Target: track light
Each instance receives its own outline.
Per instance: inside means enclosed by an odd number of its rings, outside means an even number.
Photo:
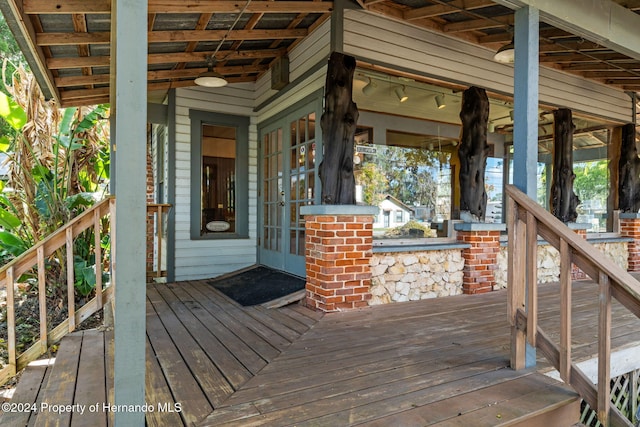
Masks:
[[[403,86],[397,86],[394,91],[396,95],[401,103],[405,102],[408,98],[408,97],[405,92],[405,87]]]
[[[491,121],[489,121],[488,124],[488,131],[489,133],[493,133],[495,132],[496,124]]]
[[[200,74],[194,81],[195,85],[206,87],[221,87],[226,86],[228,82],[224,78],[221,74],[214,71],[213,68],[214,55],[207,59],[208,71]]]
[[[514,63],[515,47],[513,39],[509,43],[499,48],[495,54],[493,59],[497,62],[504,63]]]
[[[443,109],[447,106],[446,105],[444,98],[444,94],[439,94],[435,96],[435,101],[438,109]]]
[[[373,92],[377,86],[370,77],[367,77],[368,81],[368,82],[362,89],[363,94],[367,96],[370,96]]]

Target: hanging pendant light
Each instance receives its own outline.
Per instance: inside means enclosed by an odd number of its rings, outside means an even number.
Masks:
[[[512,39],[509,43],[499,48],[495,54],[493,59],[497,62],[504,63],[514,63],[515,49],[514,40]]]
[[[199,86],[206,87],[221,87],[226,86],[228,82],[224,78],[221,74],[213,70],[214,57],[213,55],[207,59],[208,71],[200,74],[195,80],[194,83]]]

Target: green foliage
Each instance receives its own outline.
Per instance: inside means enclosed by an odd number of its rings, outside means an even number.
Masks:
[[[606,200],[608,196],[609,185],[608,170],[608,160],[601,160],[592,162],[576,163],[574,166],[574,172],[576,176],[574,182],[574,188],[576,193],[583,202],[590,201],[597,201],[606,207]]]
[[[406,237],[434,237],[434,231],[429,228],[423,223],[412,220],[399,227],[395,227],[389,230],[385,233],[385,237],[391,237],[395,238]]]
[[[0,234],[0,262],[4,264],[25,251],[38,241],[50,234],[95,203],[95,193],[104,190],[109,174],[108,128],[104,124],[110,108],[106,105],[60,110],[53,104],[45,102],[39,92],[34,92],[33,77],[19,67],[13,80],[21,83],[7,88],[12,97],[0,94],[0,115],[13,131],[0,137],[0,150],[9,156],[10,171],[8,184],[0,194],[0,226],[4,229]],[[87,296],[96,285],[96,261],[93,253],[94,237],[91,229],[76,237],[74,244],[74,268],[76,289],[79,295]],[[49,286],[60,287],[66,264],[64,251],[59,251],[47,261]],[[26,111],[37,116],[31,117]]]

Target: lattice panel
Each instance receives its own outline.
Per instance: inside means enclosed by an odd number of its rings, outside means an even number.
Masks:
[[[640,423],[640,369],[632,372],[622,375],[611,380],[611,402],[637,427]],[[591,408],[587,403],[583,401],[581,407],[581,415],[580,422],[587,427],[601,427],[602,425],[597,417],[596,411]]]

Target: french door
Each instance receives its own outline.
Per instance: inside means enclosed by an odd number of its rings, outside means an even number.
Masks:
[[[320,144],[316,142],[320,128],[316,126],[319,115],[317,109],[319,103],[314,101],[260,129],[260,153],[261,159],[259,217],[261,221],[259,225],[259,255],[260,263],[273,268],[286,271],[299,276],[305,276],[305,230],[304,218],[300,216],[300,206],[315,204],[318,196],[318,185],[316,173],[320,154]]]

